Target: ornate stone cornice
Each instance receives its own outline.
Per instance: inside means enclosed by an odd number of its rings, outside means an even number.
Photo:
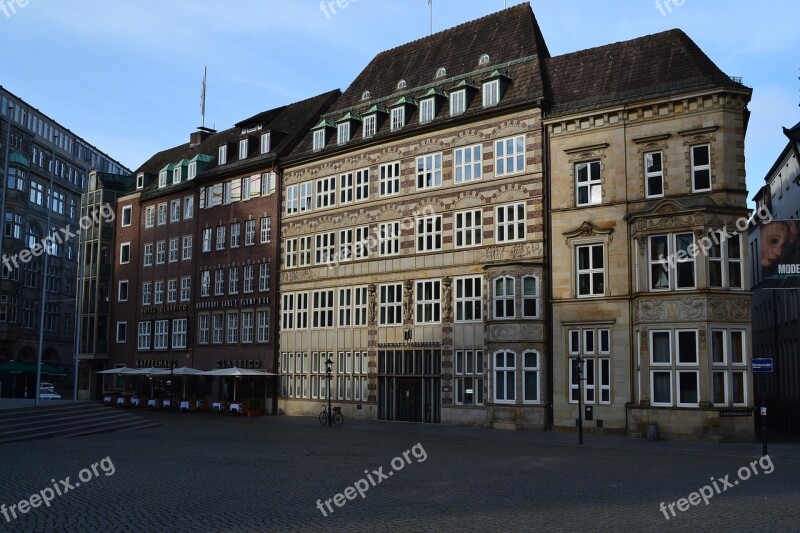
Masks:
[[[607,237],[609,243],[613,241],[613,236],[614,228],[605,228],[597,226],[588,221],[584,221],[581,226],[574,230],[562,233],[566,238],[567,245],[569,245],[569,241],[576,238],[600,236]]]

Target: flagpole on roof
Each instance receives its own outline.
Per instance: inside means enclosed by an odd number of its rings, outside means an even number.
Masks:
[[[206,90],[207,74],[207,67],[204,67],[204,75],[202,83],[201,96],[201,110],[202,126],[204,129],[205,109]]]

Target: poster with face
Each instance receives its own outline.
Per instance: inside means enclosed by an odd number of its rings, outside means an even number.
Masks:
[[[800,288],[800,243],[798,239],[798,220],[773,220],[772,222],[761,225],[759,239],[760,244],[759,261],[762,273],[762,288]]]

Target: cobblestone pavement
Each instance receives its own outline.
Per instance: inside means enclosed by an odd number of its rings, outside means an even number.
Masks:
[[[585,435],[586,446],[578,447],[574,434],[494,431],[490,429],[346,420],[340,428],[321,427],[316,419],[281,417],[240,418],[215,415],[152,413],[165,426],[141,431],[0,445],[0,500],[11,520],[0,514],[0,531],[184,532],[193,531],[654,531],[800,531],[800,444],[771,446],[772,474],[767,463],[753,465],[759,474],[740,481],[739,472],[760,456],[760,444],[722,445],[637,441],[622,437]],[[63,487],[65,477],[74,488],[49,502],[14,518],[8,508],[51,486]],[[719,487],[706,505],[701,501],[667,520],[659,507],[686,498],[706,484],[712,485],[712,477]],[[102,462],[95,477],[89,468],[108,456],[114,475],[105,475]],[[364,497],[346,487],[362,488]]]

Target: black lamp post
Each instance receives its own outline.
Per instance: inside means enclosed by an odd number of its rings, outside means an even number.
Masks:
[[[331,387],[330,389],[333,362],[329,356],[325,362],[326,377],[327,381],[328,403],[328,409],[327,418],[328,426],[332,426],[332,417],[331,394]]]
[[[177,362],[174,358],[169,362],[170,368],[170,380],[169,384],[170,402],[170,413],[172,413],[174,400],[173,395],[174,371]]]
[[[788,129],[784,127],[783,132],[790,141],[793,151],[798,162],[800,165],[800,121],[796,125]]]
[[[583,389],[582,382],[584,379],[582,375],[584,360],[579,356],[576,358],[572,359],[572,368],[573,382],[577,381],[578,387],[579,406],[577,423],[578,431],[578,442],[581,446],[583,443],[583,402],[582,404]]]

